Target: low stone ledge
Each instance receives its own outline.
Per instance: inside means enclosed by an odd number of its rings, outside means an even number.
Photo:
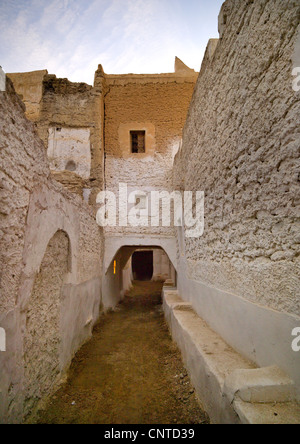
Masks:
[[[276,366],[272,366],[270,367],[247,370],[243,369],[234,371],[226,378],[224,386],[224,392],[225,394],[231,402],[238,397],[244,402],[257,403],[273,403],[294,401],[296,399],[295,386],[294,382],[283,372]]]
[[[200,402],[210,417],[212,423],[223,424],[241,424],[270,423],[274,424],[288,423],[292,424],[300,422],[300,406],[295,402],[282,402],[283,400],[288,401],[293,398],[293,382],[276,367],[258,369],[254,364],[247,360],[234,350],[195,313],[190,303],[182,301],[177,291],[168,287],[163,287],[163,305],[165,316],[174,340],[180,348],[185,365]],[[247,400],[252,400],[252,403],[243,401],[239,396]],[[261,387],[257,391],[259,378]],[[264,403],[256,402],[263,399]],[[276,399],[282,401],[276,403]]]

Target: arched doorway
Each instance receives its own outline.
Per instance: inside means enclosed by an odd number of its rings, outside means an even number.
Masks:
[[[111,257],[111,261],[105,272],[102,283],[102,299],[104,310],[107,310],[117,305],[124,296],[126,292],[130,290],[134,280],[141,280],[164,281],[171,278],[176,284],[176,270],[166,250],[159,245],[152,244],[147,245],[145,241],[145,245],[136,245],[132,244],[124,245],[116,250],[110,251],[106,251],[107,259]],[[144,253],[142,256],[138,253]]]
[[[69,251],[69,239],[66,233],[62,231],[58,231],[50,241],[48,245],[38,273],[35,280],[26,315],[26,331],[24,339],[24,386],[25,394],[24,413],[28,415],[39,399],[51,392],[60,375],[60,365],[59,358],[61,341],[60,332],[60,322],[61,294],[65,276],[68,271]]]

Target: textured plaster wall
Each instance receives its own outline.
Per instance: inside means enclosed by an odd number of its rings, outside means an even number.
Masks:
[[[196,80],[197,74],[187,69],[180,74],[105,76],[105,150],[106,154],[105,169],[105,179],[106,189],[118,193],[119,183],[127,183],[129,191],[140,190],[148,193],[152,191],[172,190],[172,174],[173,158],[179,147],[184,123]],[[139,233],[143,235],[174,236],[173,227],[148,227],[107,228],[105,231],[107,235],[117,235],[121,233],[130,235]],[[130,130],[146,130],[146,154],[130,154],[129,136]]]
[[[181,138],[181,134],[186,118],[187,112],[197,77],[195,73],[187,76],[183,75],[170,74],[151,76],[143,75],[106,76],[106,83],[105,108],[105,137],[106,153],[118,156],[122,156],[122,145],[119,136],[119,129],[121,125],[133,124],[133,129],[135,124],[151,123],[155,128],[155,153],[167,155],[170,142]]]
[[[227,0],[222,8],[219,19],[220,41],[210,42],[204,59],[184,130],[182,148],[176,157],[173,175],[175,188],[205,191],[205,230],[202,238],[188,239],[178,230],[178,285],[181,296],[192,303],[198,314],[234,348],[261,366],[277,365],[289,374],[297,384],[300,397],[300,355],[291,349],[292,330],[300,324],[300,295],[299,230],[300,226],[299,177],[299,129],[300,95],[293,90],[292,62],[299,36],[300,5],[298,1],[263,1]]]
[[[0,65],[0,92],[1,92],[5,91],[6,87],[6,75]]]
[[[51,154],[51,165],[56,171],[55,178],[71,191],[83,196],[83,189],[91,190],[91,201],[103,186],[103,113],[102,87],[101,82],[95,87],[82,83],[73,83],[65,79],[59,79],[54,75],[48,75],[47,70],[29,73],[15,74],[8,74],[14,84],[16,90],[26,105],[26,116],[36,123],[38,132],[47,150],[48,144],[52,152],[52,128],[59,127],[66,133],[85,131],[90,133],[89,143],[84,138],[84,144],[90,144],[90,153],[86,153],[81,160],[79,169],[71,172],[62,168],[66,153],[75,152],[78,138],[71,136],[68,142],[65,137],[61,152],[62,158],[57,168],[55,165]],[[34,104],[34,112],[31,112],[28,104]]]
[[[51,170],[63,172],[64,170],[72,171],[84,179],[89,179],[90,175],[91,163],[90,136],[90,129],[51,127],[49,130],[48,148],[47,152]]]
[[[0,170],[0,193],[1,201],[0,224],[1,259],[0,263],[1,287],[0,310],[13,308],[16,302],[19,285],[19,280],[23,266],[22,261],[27,211],[30,198],[30,194],[36,183],[46,180],[50,174],[47,164],[46,155],[43,144],[36,135],[34,125],[23,117],[24,106],[14,92],[11,83],[7,80],[7,93],[1,93],[0,109],[1,117],[0,123],[1,143]]]
[[[205,190],[205,232],[203,238],[186,240],[186,256],[190,278],[239,295],[251,301],[276,309],[300,315],[299,278],[299,215],[299,119],[300,105],[299,94],[292,90],[292,57],[296,44],[300,10],[299,3],[294,1],[228,1],[223,6],[220,18],[221,39],[211,60],[206,55],[196,87],[184,132],[182,151],[177,155],[174,173],[175,184],[188,190]]]
[[[25,105],[26,109],[26,116],[31,120],[35,121],[39,118],[40,106],[42,98],[43,89],[43,85],[42,85],[44,77],[48,74],[46,70],[43,70],[26,73],[18,73],[8,74],[8,77],[12,80],[15,89],[20,97],[23,101]]]
[[[0,224],[0,326],[6,330],[7,352],[0,352],[0,422],[19,422],[38,400],[55,388],[55,384],[64,374],[74,353],[91,334],[92,328],[98,318],[101,305],[101,272],[102,242],[101,231],[96,224],[94,211],[77,196],[68,192],[51,178],[45,148],[38,136],[34,125],[24,117],[24,106],[15,93],[11,83],[8,79],[6,93],[1,93],[0,108],[0,130],[1,144],[0,167],[0,193],[1,201]],[[24,403],[26,396],[31,398],[31,404]],[[54,366],[41,364],[51,360]],[[40,384],[35,380],[39,370]],[[56,348],[59,344],[59,356]]]
[[[154,267],[153,276],[153,280],[163,280],[171,278],[171,263],[168,257],[164,251],[162,250],[157,249],[153,250],[153,263]]]

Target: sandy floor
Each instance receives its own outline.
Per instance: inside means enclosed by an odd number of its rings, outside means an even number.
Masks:
[[[48,402],[45,409],[38,413],[37,423],[94,424],[188,424],[209,423],[208,417],[200,408],[182,363],[179,351],[172,341],[165,323],[161,305],[161,283],[136,282],[134,287],[117,310],[104,316],[95,329],[93,337],[77,354],[70,369],[68,380]]]

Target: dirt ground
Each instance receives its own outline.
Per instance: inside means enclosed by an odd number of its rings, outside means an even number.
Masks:
[[[144,282],[135,282],[134,286],[116,310],[103,316],[94,331],[92,339],[81,348],[72,362],[67,382],[49,399],[44,410],[40,410],[34,421],[29,422],[55,424],[209,424],[209,418],[200,407],[182,362],[179,350],[171,339],[164,318],[161,303],[162,283]]]

